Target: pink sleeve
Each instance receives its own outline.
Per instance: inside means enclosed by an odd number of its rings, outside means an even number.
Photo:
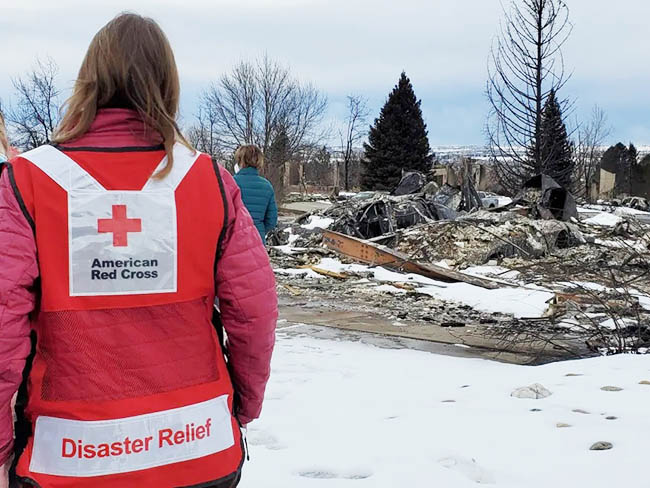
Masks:
[[[0,271],[0,348],[0,466],[6,462],[13,449],[13,420],[10,401],[20,385],[25,361],[30,351],[29,333],[30,329],[29,315],[35,307],[35,293],[33,286],[38,274],[35,239],[32,230],[20,208],[7,177],[7,171],[3,171],[0,181]]]
[[[278,313],[275,279],[266,250],[248,212],[242,202],[239,189],[233,178],[224,168],[220,167],[228,208],[228,226],[221,248],[221,257],[217,264],[216,284],[223,325],[227,335],[233,381],[241,402],[238,417],[244,425],[260,416],[265,389],[270,373],[270,362],[275,339],[275,331]]]

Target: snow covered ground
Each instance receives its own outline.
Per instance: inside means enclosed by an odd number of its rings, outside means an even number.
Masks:
[[[280,330],[262,419],[251,424],[248,436],[251,462],[246,464],[241,488],[363,488],[464,488],[486,485],[501,488],[647,488],[650,484],[648,472],[650,386],[640,382],[650,380],[650,356],[621,356],[551,364],[537,367],[523,367],[476,359],[456,358],[415,351],[382,349],[360,343],[318,339]],[[540,400],[512,398],[511,393],[517,388],[539,382],[553,394]],[[590,447],[599,440],[613,443],[612,451],[590,451]],[[605,386],[617,386],[622,391],[602,391]]]
[[[626,217],[631,217],[637,220],[641,223],[650,224],[650,212],[643,211],[626,207],[615,207],[600,205],[590,205],[586,206],[578,207],[578,212],[582,218],[583,222],[587,224],[602,227],[614,227]]]
[[[419,293],[425,294],[442,300],[463,303],[476,309],[488,312],[497,312],[512,314],[516,317],[541,317],[548,308],[547,302],[553,297],[553,293],[543,288],[530,285],[525,287],[515,288],[507,286],[493,290],[486,289],[465,283],[447,283],[428,278],[415,274],[408,274],[400,273],[383,268],[357,264],[343,264],[337,259],[325,258],[317,265],[320,269],[337,272],[351,272],[362,273],[373,272],[375,281],[386,284],[378,286],[378,291],[400,294],[407,293],[405,289],[392,286],[389,283],[406,283],[416,286]],[[311,270],[297,269],[275,269],[276,274],[295,275],[302,275],[307,279],[321,278]],[[484,267],[475,267],[472,274],[488,275]]]

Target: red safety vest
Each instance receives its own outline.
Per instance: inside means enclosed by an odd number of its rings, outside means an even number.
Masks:
[[[70,157],[48,145],[20,155],[29,165],[34,225],[41,278],[40,306],[33,323],[38,339],[29,385],[29,402],[26,412],[34,432],[17,466],[17,476],[37,483],[41,487],[187,487],[225,478],[238,470],[243,462],[242,437],[233,413],[233,389],[221,348],[212,322],[216,256],[227,213],[219,171],[209,157],[176,144],[172,170],[164,179],[151,178],[139,192],[105,188]]]

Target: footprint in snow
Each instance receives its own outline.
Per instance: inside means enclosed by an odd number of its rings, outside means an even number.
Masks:
[[[438,461],[440,465],[446,468],[457,472],[463,475],[470,480],[478,484],[493,484],[497,482],[494,475],[477,464],[476,460],[472,459],[454,456],[445,458]]]
[[[282,400],[286,397],[286,393],[272,393],[265,396],[265,401],[273,401]]]
[[[338,479],[357,480],[370,478],[373,474],[371,471],[362,469],[349,470],[343,471],[324,468],[314,468],[300,471],[298,475],[305,478],[318,479],[328,479],[326,480]]]
[[[262,430],[253,429],[249,429],[248,432],[247,439],[249,444],[255,446],[261,446],[266,448],[270,450],[282,450],[287,448],[287,446],[281,443],[274,435]]]

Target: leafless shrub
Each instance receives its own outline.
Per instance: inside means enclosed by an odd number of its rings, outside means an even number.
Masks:
[[[575,144],[575,165],[576,175],[575,180],[577,184],[574,190],[577,196],[580,196],[591,202],[598,195],[593,192],[594,185],[597,179],[601,160],[603,155],[602,146],[606,138],[610,135],[611,131],[607,121],[607,117],[604,111],[598,106],[594,106],[590,120],[579,128],[577,132]]]
[[[342,129],[339,133],[341,141],[341,146],[343,169],[343,188],[348,192],[351,187],[351,168],[356,160],[358,167],[360,158],[357,158],[358,154],[355,153],[355,146],[365,137],[366,131],[365,124],[370,112],[367,106],[367,100],[361,96],[357,95],[351,95],[347,97],[348,103],[348,112],[346,117],[346,121],[345,133]],[[337,186],[342,186],[337,182]]]
[[[646,235],[648,228],[632,221],[627,221],[623,229],[613,231],[621,235],[617,237],[608,236],[607,245],[617,250],[617,262],[564,260],[561,267],[568,273],[555,279],[565,288],[562,292],[557,292],[545,316],[539,319],[515,320],[500,327],[491,329],[488,334],[499,342],[501,347],[507,350],[529,346],[535,350],[575,357],[628,353],[645,354],[650,353],[650,311],[642,300],[647,298],[650,287],[650,251],[642,237]],[[536,273],[545,265],[537,264]],[[555,270],[549,270],[546,276],[554,274]]]

